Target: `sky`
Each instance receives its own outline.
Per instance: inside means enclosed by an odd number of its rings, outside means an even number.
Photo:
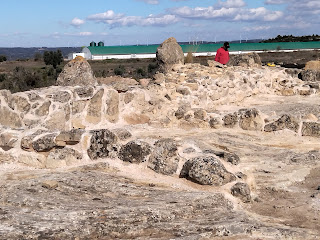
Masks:
[[[255,39],[266,39],[275,37],[279,35],[292,35],[296,36],[320,34],[320,0],[92,0],[0,0],[0,47],[75,47],[88,46],[92,40],[96,42],[102,41],[107,45],[159,44],[169,37],[174,37],[180,42],[225,41]]]

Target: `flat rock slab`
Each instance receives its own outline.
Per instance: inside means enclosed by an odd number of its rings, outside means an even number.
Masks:
[[[278,234],[285,233],[287,237],[291,234],[289,230],[268,227],[250,218],[243,212],[233,210],[233,204],[220,193],[193,191],[174,191],[170,189],[144,183],[136,183],[132,180],[114,175],[111,170],[102,172],[94,170],[99,168],[81,168],[70,172],[50,173],[16,174],[14,179],[10,178],[1,184],[0,207],[1,216],[0,227],[0,239],[152,239],[200,239],[203,234],[212,238],[224,236],[243,236],[249,232],[253,234],[257,232],[266,234]]]

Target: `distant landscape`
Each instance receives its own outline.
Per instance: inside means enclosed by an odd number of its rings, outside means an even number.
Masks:
[[[65,59],[66,58],[67,58],[69,53],[77,52],[81,52],[82,48],[80,47],[69,47],[49,48],[44,47],[40,48],[35,48],[37,47],[31,48],[19,48],[21,47],[15,48],[1,48],[0,46],[0,56],[2,55],[6,56],[8,61],[9,61],[15,60],[30,59],[34,58],[36,54],[42,54],[46,51],[55,51],[59,49],[60,49]]]

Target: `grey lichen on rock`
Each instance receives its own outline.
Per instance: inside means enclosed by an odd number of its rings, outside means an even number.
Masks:
[[[242,129],[247,130],[251,130],[262,131],[264,126],[264,120],[261,115],[260,111],[256,110],[258,109],[252,108],[254,109],[245,109],[239,110],[240,119],[239,120],[239,125]]]
[[[115,157],[118,150],[117,140],[118,142],[118,140],[116,135],[107,129],[101,129],[99,130],[95,130],[91,132],[92,134],[90,142],[90,146],[87,152],[90,159],[94,159],[110,157]]]
[[[299,122],[292,116],[285,114],[279,118],[279,119],[274,122],[268,124],[264,127],[264,131],[268,132],[277,131],[285,129],[288,129],[293,131],[298,132],[299,126]]]
[[[131,141],[126,144],[122,146],[119,152],[119,158],[124,161],[132,163],[139,163],[143,162],[147,160],[147,156],[151,153],[151,146],[147,143],[143,141],[137,140],[133,140],[135,141]]]
[[[56,134],[50,133],[51,134],[46,134],[42,136],[41,136],[32,142],[32,147],[35,151],[40,152],[47,152],[54,148],[56,145],[55,140]]]
[[[156,142],[153,150],[149,158],[148,165],[148,167],[154,170],[155,172],[167,175],[171,175],[175,173],[176,173],[180,159],[177,152],[177,143],[172,139],[161,139]]]
[[[246,203],[251,201],[251,193],[250,188],[247,183],[245,183],[239,182],[232,186],[231,190],[231,194],[236,197],[240,198],[242,201]]]
[[[220,186],[233,181],[236,180],[235,175],[227,171],[223,164],[214,156],[201,156],[203,157],[198,157],[190,159],[184,165],[180,173],[180,177],[186,178],[203,185],[209,185]]]
[[[316,122],[303,122],[302,127],[301,133],[303,137],[304,136],[319,137],[320,137],[320,123]]]
[[[57,85],[64,86],[74,86],[81,85],[79,86],[96,85],[97,83],[95,76],[94,78],[93,72],[90,65],[83,57],[79,56],[67,63],[65,66],[63,70],[58,77],[57,81]]]

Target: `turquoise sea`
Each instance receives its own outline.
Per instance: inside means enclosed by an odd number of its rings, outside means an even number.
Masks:
[[[246,51],[283,50],[288,50],[311,49],[320,49],[320,41],[315,42],[289,42],[267,43],[231,43],[229,51]],[[156,53],[157,49],[160,45],[139,45],[137,46],[93,46],[88,47],[92,54],[135,54],[152,53]],[[218,48],[222,47],[222,44],[201,44],[197,45],[180,45],[185,53],[190,52],[216,52]]]

